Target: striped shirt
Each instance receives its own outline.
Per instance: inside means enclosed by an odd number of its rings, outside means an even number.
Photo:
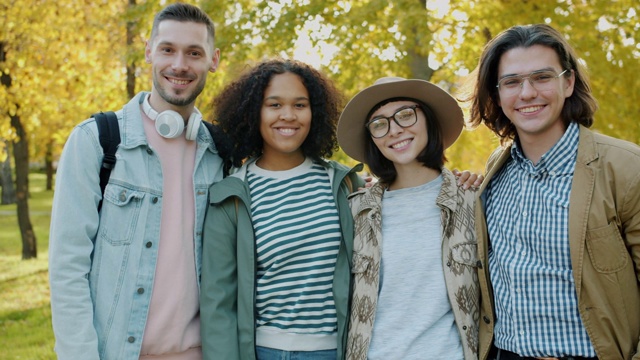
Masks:
[[[524,156],[517,142],[511,147],[511,157],[491,181],[483,197],[490,241],[489,256],[489,269],[494,292],[496,314],[495,335],[495,345],[499,348],[514,352],[523,356],[542,357],[580,356],[593,357],[595,353],[579,314],[571,261],[568,233],[569,199],[576,160],[579,136],[578,124],[571,123],[564,135],[535,165]]]
[[[282,338],[283,333],[306,334],[334,334],[338,326],[332,288],[334,271],[341,238],[340,222],[332,191],[329,175],[324,167],[307,159],[303,164],[291,170],[274,172],[261,169],[254,165],[249,167],[247,176],[252,200],[251,211],[257,250],[257,288],[256,301],[257,327],[259,332],[277,334]],[[330,340],[331,348],[336,348],[337,343],[333,335]],[[279,350],[302,350],[282,345]],[[299,346],[298,341],[294,341],[292,346]]]

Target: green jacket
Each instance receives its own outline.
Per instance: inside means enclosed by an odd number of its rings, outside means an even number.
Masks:
[[[580,315],[598,358],[604,360],[640,360],[640,148],[634,144],[595,133],[580,126],[578,151],[570,197],[569,218],[569,240],[572,267]],[[488,266],[488,251],[489,241],[484,213],[481,201],[476,201],[476,228],[478,239],[478,255],[483,266],[479,271],[481,294],[481,311],[479,337],[480,345],[480,359],[487,359],[491,346],[495,321],[492,286]],[[510,147],[494,151],[487,164],[487,175],[480,189],[479,196],[510,156]]]
[[[204,359],[247,360],[255,360],[255,332],[256,248],[250,213],[251,202],[249,189],[246,179],[246,171],[248,162],[237,172],[210,187],[210,204],[205,219],[203,233],[203,260],[201,282],[201,328],[203,355]],[[345,350],[350,296],[351,289],[350,276],[353,245],[353,221],[346,195],[363,185],[363,180],[355,173],[363,167],[360,165],[351,170],[341,164],[331,161],[322,161],[329,171],[335,201],[339,214],[342,233],[342,238],[334,275],[333,289],[338,325],[338,340],[337,348],[338,360],[343,359]]]

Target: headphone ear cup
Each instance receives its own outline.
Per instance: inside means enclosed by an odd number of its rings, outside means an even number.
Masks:
[[[187,125],[186,129],[185,134],[186,139],[192,141],[196,139],[200,125],[202,121],[202,117],[199,113],[195,112],[190,115]]]
[[[175,138],[181,135],[184,129],[184,121],[181,115],[174,111],[170,110],[166,110],[159,114],[155,120],[155,127],[158,133],[162,136],[166,138]]]

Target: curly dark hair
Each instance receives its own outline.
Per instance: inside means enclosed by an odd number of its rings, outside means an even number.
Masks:
[[[573,94],[565,100],[561,115],[566,127],[573,121],[586,127],[592,126],[594,114],[597,109],[597,102],[593,96],[586,71],[580,62],[574,50],[559,32],[547,24],[535,24],[523,26],[514,26],[502,32],[486,44],[480,59],[478,67],[474,72],[477,76],[474,80],[472,94],[462,101],[471,101],[470,121],[471,126],[475,127],[483,123],[497,135],[503,144],[515,138],[516,128],[506,116],[499,105],[499,95],[496,87],[498,80],[498,69],[501,58],[509,50],[520,47],[526,48],[536,45],[540,45],[553,49],[558,56],[562,68],[570,71],[566,72],[564,76],[568,77],[575,73],[575,81]]]
[[[417,109],[419,109],[425,114],[428,141],[424,149],[418,155],[416,159],[426,167],[440,172],[447,160],[444,151],[442,131],[434,113],[424,102],[413,98],[398,97],[385,100],[374,106],[365,119],[370,119],[372,114],[381,107],[391,102],[408,100],[414,102],[419,105]],[[386,184],[392,184],[395,180],[397,176],[397,171],[392,161],[386,158],[375,144],[371,136],[366,136],[365,145],[365,161],[372,173],[379,178],[379,181]]]
[[[272,59],[264,61],[251,68],[237,79],[228,85],[224,89],[213,101],[213,122],[220,127],[228,139],[227,146],[222,144],[220,154],[226,163],[239,167],[246,158],[261,156],[263,148],[263,140],[260,133],[261,110],[265,91],[274,75],[286,73],[293,73],[300,77],[309,94],[312,118],[309,134],[300,148],[305,156],[317,159],[324,157],[330,157],[337,148],[336,125],[339,116],[343,98],[341,94],[329,79],[317,70],[306,64],[295,60]]]

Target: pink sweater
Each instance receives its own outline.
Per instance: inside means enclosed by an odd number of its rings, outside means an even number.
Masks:
[[[196,142],[188,140],[183,136],[173,139],[165,139],[156,132],[154,122],[143,114],[143,124],[149,144],[161,161],[163,181],[162,212],[158,253],[154,284],[142,347],[140,359],[185,360],[202,360],[200,334],[199,295],[194,257],[194,235],[195,213],[193,178],[195,164]]]

